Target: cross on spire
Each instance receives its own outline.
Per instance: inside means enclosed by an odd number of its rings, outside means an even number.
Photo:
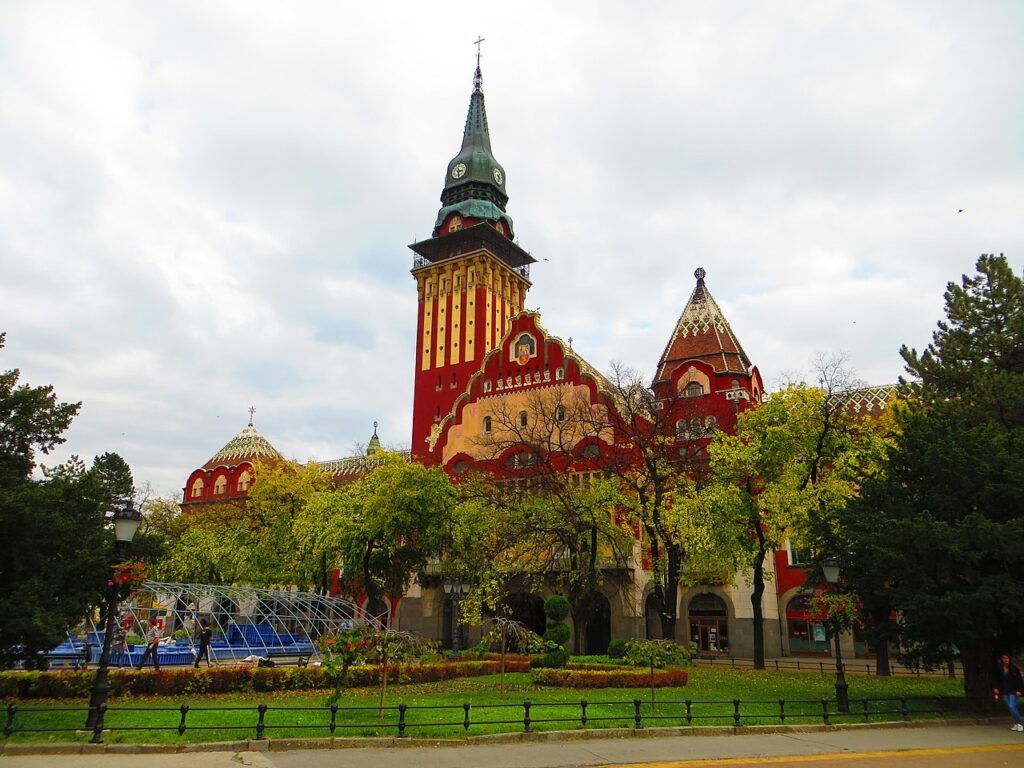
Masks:
[[[479,69],[480,65],[481,49],[481,43],[486,40],[478,35],[478,39],[473,42],[477,47],[477,68]]]
[[[250,406],[248,410],[250,414],[250,417],[248,425],[250,427],[254,426],[253,425],[253,416],[256,410],[254,406]]]

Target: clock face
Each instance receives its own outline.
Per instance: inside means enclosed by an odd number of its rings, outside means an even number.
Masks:
[[[503,182],[503,175],[500,169],[495,168],[492,174],[495,182],[500,186]]]
[[[467,169],[465,164],[460,162],[453,167],[451,171],[451,176],[455,179],[459,179],[463,177]]]

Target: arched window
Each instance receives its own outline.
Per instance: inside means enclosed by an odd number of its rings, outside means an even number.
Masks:
[[[700,418],[693,418],[690,423],[690,436],[695,438],[699,438],[702,433],[702,424]]]
[[[191,497],[196,498],[201,497],[203,492],[204,486],[203,480],[201,478],[197,478],[192,485],[191,490]]]
[[[714,434],[717,428],[717,419],[713,416],[709,416],[705,421],[705,433],[709,435]]]
[[[491,433],[492,429],[492,416],[485,416],[483,419],[483,433],[487,434]]]
[[[829,654],[829,646],[825,622],[825,617],[818,614],[812,609],[811,598],[807,595],[797,595],[790,600],[786,607],[786,620],[788,632],[789,648],[791,654]]]
[[[484,393],[490,393],[492,390],[492,383],[490,380],[486,380],[483,385],[483,389]]]
[[[555,372],[555,380],[563,380],[565,376],[565,371],[563,367],[558,367]]]
[[[729,652],[728,610],[725,601],[720,597],[711,593],[703,593],[695,596],[690,602],[688,608],[691,638],[701,652]]]
[[[684,391],[685,397],[698,397],[704,394],[703,386],[698,382],[694,381],[687,384]]]
[[[689,437],[689,433],[686,419],[681,419],[676,422],[676,435],[677,439],[684,439]]]
[[[521,411],[518,415],[518,423],[519,427],[523,428],[527,427],[528,423],[528,416],[526,411]]]
[[[556,421],[560,422],[564,422],[566,419],[566,411],[564,405],[558,404],[555,410],[555,415]]]
[[[740,388],[740,384],[738,380],[732,378],[731,383],[731,388],[735,390]]]
[[[453,473],[457,475],[464,474],[469,468],[469,463],[466,459],[461,459],[453,464]]]
[[[214,495],[221,495],[226,492],[227,484],[227,480],[224,475],[220,475],[216,480],[214,486]]]
[[[248,490],[251,484],[251,476],[247,470],[242,472],[237,481],[237,492],[244,492]]]

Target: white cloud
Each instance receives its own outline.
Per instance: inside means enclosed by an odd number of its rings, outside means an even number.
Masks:
[[[783,371],[805,370],[816,352],[846,351],[864,380],[890,382],[900,373],[899,345],[924,346],[942,309],[941,292],[983,252],[1004,251],[1021,268],[1024,173],[1021,12],[1014,4],[984,3],[692,3],[535,2],[475,8],[470,20],[459,3],[291,4],[267,2],[138,6],[115,3],[9,2],[0,9],[0,327],[10,332],[1,364],[84,404],[66,449],[86,455],[118,450],[160,492],[176,492],[186,476],[241,428],[253,403],[258,427],[285,453],[300,459],[338,457],[369,437],[375,419],[386,443],[406,445],[410,428],[416,296],[406,244],[430,234],[446,163],[458,148],[471,83],[473,39],[482,33],[488,113],[495,154],[507,170],[517,237],[538,259],[528,306],[542,308],[544,325],[601,367],[613,358],[651,372],[701,266],[745,348],[770,382]]]

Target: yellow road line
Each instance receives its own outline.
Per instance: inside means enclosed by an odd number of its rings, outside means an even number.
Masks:
[[[776,763],[818,762],[825,761],[862,759],[882,757],[920,757],[975,753],[982,753],[1016,751],[1024,751],[1024,745],[987,745],[971,747],[931,748],[886,750],[859,752],[826,753],[810,755],[772,756],[753,756],[742,758],[728,758],[662,761],[628,764],[614,764],[614,768],[696,768],[755,764],[762,765]]]

